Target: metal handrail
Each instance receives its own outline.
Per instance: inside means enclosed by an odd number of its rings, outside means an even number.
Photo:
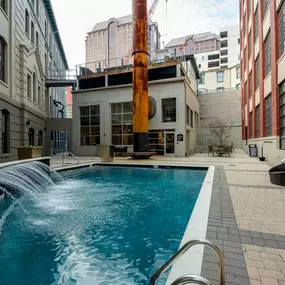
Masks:
[[[174,281],[171,285],[183,285],[189,284],[190,281],[191,283],[192,284],[209,285],[214,285],[214,284],[205,278],[201,276],[193,275],[185,275],[181,277],[180,277]]]
[[[217,254],[219,258],[220,276],[220,280],[219,284],[221,285],[225,285],[225,280],[224,263],[224,259],[222,254],[219,248],[211,242],[205,239],[199,238],[198,239],[192,240],[185,243],[168,261],[159,269],[155,272],[151,278],[150,283],[150,285],[154,285],[158,277],[164,272],[181,256],[193,246],[196,245],[207,245],[213,249]]]
[[[73,165],[78,165],[80,163],[79,158],[75,156],[72,152],[68,151],[65,151],[64,153],[63,151],[62,158],[62,166]],[[64,156],[66,152],[73,157],[78,161],[75,163],[65,163],[64,165]]]

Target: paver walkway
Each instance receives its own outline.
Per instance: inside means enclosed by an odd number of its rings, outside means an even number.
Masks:
[[[255,285],[285,285],[285,191],[284,187],[273,186],[270,182],[268,172],[270,168],[265,162],[261,162],[255,158],[251,158],[241,150],[236,150],[233,156],[229,158],[219,157],[209,157],[205,154],[196,154],[188,158],[156,157],[144,162],[151,164],[164,164],[212,165],[216,166],[214,186],[211,203],[207,235],[207,239],[211,240],[222,249],[225,257],[226,284]],[[217,284],[218,276],[216,257],[210,252],[205,250],[202,274]],[[59,158],[52,158],[51,166],[57,167],[61,166]],[[115,162],[135,162],[126,158],[116,158]],[[85,163],[90,162],[94,158],[80,158],[80,161]],[[143,161],[136,161],[142,164]]]

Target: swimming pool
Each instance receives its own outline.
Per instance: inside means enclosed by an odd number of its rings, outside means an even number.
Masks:
[[[0,284],[6,285],[31,284],[85,284],[148,284],[150,277],[178,248],[199,194],[208,169],[170,168],[162,168],[116,167],[99,165],[95,167],[69,171],[64,174],[65,180],[42,193],[40,201],[24,196],[20,200],[22,207],[8,200],[0,201],[0,212],[5,213],[5,218],[0,225]],[[164,274],[157,284],[164,284],[168,276]]]

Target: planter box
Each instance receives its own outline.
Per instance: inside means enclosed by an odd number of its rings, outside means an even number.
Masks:
[[[36,158],[42,157],[42,151],[43,147],[22,147],[18,148],[18,159],[20,160]]]

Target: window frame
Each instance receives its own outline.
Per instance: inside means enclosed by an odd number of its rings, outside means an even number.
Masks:
[[[258,55],[255,61],[255,76],[256,74],[255,79],[255,92],[260,86],[260,56]]]
[[[176,97],[173,97],[169,98],[163,98],[161,99],[162,115],[162,123],[167,123],[176,122],[177,118],[177,102]],[[172,119],[172,117],[167,117],[167,116],[166,112],[170,112],[170,109],[172,108],[172,112],[176,114],[174,114]],[[171,99],[173,101],[171,107],[169,103],[169,106],[167,107],[164,102],[167,102],[167,99],[170,102]],[[165,108],[169,109],[169,110],[163,109]],[[175,108],[173,108],[174,106],[175,103]],[[167,119],[170,118],[170,120]]]
[[[31,21],[31,42],[34,46],[35,44],[35,26],[33,21]]]
[[[258,11],[259,7],[257,3],[257,7],[256,10],[254,14],[254,24],[255,30],[254,41],[256,42],[257,39],[259,35],[259,13],[258,15],[259,9]]]
[[[256,105],[256,138],[260,138],[260,134],[261,136],[260,131],[260,103],[257,107]]]
[[[38,103],[36,102],[37,100],[37,77],[35,71],[33,74],[33,84],[32,82],[33,86],[33,94],[32,99],[34,103]]]
[[[0,35],[0,81],[5,82],[6,82],[6,46],[7,46],[5,41]]]
[[[1,112],[2,120],[2,154],[6,154],[10,153],[10,113],[8,110],[4,109],[3,108]]]
[[[32,99],[32,82],[31,84],[32,78],[31,76],[28,72],[27,77],[27,98]]]
[[[25,32],[28,37],[30,36],[30,17],[29,13],[27,9],[25,9]]]
[[[279,10],[278,11],[278,22],[279,40],[279,58],[284,54],[285,50],[285,1],[283,1],[281,5]],[[282,12],[282,17],[280,17],[280,16]]]
[[[265,136],[268,137],[272,136],[272,99],[271,92],[265,99]]]
[[[252,86],[253,88],[252,83],[252,70],[249,75],[249,99],[253,98],[252,97],[253,91],[252,88],[253,90]]]
[[[270,74],[271,68],[271,43],[270,38],[271,32],[270,29],[264,41],[264,59],[265,77],[266,77]]]
[[[221,83],[224,82],[224,71],[217,71],[216,74],[217,83]],[[219,79],[219,75],[220,75],[222,76],[223,77]]]

